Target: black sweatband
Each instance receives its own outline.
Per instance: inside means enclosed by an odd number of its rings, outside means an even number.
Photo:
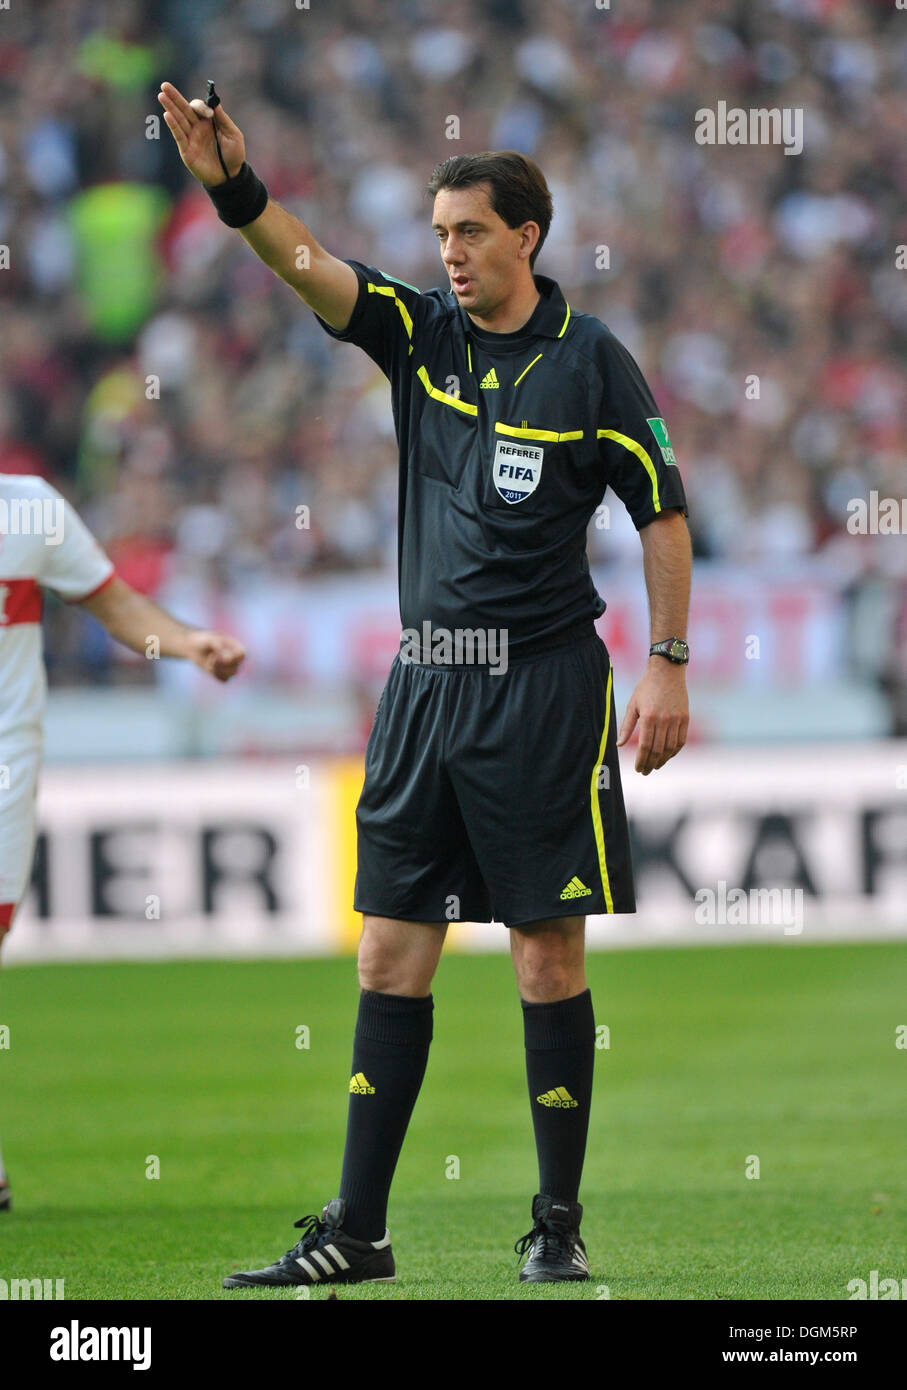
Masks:
[[[248,162],[244,162],[236,175],[215,186],[202,185],[214,204],[219,219],[231,227],[242,227],[258,218],[264,211],[269,199],[267,188],[254,172]]]

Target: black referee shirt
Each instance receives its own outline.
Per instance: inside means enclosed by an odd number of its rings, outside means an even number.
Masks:
[[[609,484],[640,529],[663,510],[687,506],[666,426],[634,358],[599,319],[572,311],[554,280],[535,274],[540,299],[528,322],[515,334],[479,331],[450,291],[421,291],[373,267],[349,259],[359,279],[359,295],[347,328],[340,333],[318,318],[331,337],[360,346],[390,379],[399,455],[398,574],[402,628],[506,630],[508,655],[517,658],[545,648],[605,611],[591,578],[586,553],[586,530]]]

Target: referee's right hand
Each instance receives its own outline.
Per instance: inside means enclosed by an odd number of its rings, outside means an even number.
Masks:
[[[188,101],[170,82],[163,82],[157,99],[164,108],[164,118],[177,144],[182,161],[190,172],[205,186],[213,187],[226,181],[218,154],[211,120],[214,112],[201,98]],[[218,138],[224,161],[231,177],[238,173],[245,159],[244,139],[241,132],[225,112],[223,105],[216,107]]]

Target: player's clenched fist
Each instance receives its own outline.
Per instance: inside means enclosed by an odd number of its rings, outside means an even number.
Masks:
[[[224,683],[235,675],[245,656],[244,648],[238,640],[228,635],[211,631],[198,629],[192,631],[187,640],[187,656],[201,668]]]
[[[201,99],[187,100],[170,82],[163,82],[157,99],[164,108],[164,119],[174,137],[185,167],[203,184],[210,187],[225,183],[225,175],[218,155],[213,123],[214,111]],[[231,177],[238,173],[245,160],[245,147],[242,133],[225,112],[223,105],[218,105],[217,110],[217,134],[223,159]]]

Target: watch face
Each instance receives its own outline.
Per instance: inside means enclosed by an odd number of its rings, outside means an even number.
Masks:
[[[671,643],[670,655],[675,661],[682,662],[687,662],[689,655],[689,649],[687,643],[680,639],[676,639]]]

